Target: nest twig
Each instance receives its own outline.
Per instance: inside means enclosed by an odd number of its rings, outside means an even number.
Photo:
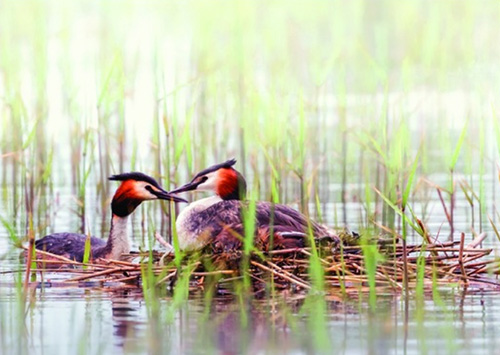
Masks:
[[[240,262],[242,258],[242,252],[205,255],[198,255],[195,263],[183,263],[179,270],[174,264],[172,256],[154,252],[154,262],[152,267],[143,261],[149,254],[128,254],[121,260],[99,260],[84,264],[42,251],[37,251],[36,258],[37,268],[31,269],[31,273],[41,274],[41,282],[56,279],[65,286],[91,282],[102,284],[131,284],[140,285],[145,270],[149,267],[157,286],[171,282],[182,272],[188,273],[193,288],[201,287],[206,277],[216,277],[219,285],[226,284],[231,280],[241,280],[243,275],[247,275],[258,284],[257,288],[263,288],[271,278],[275,286],[280,289],[310,290],[315,287],[311,273],[311,258],[315,257],[321,265],[325,289],[341,288],[347,291],[354,290],[363,291],[368,289],[369,279],[375,279],[376,287],[390,288],[395,291],[401,291],[404,287],[403,278],[405,266],[407,268],[409,289],[415,288],[421,279],[424,287],[461,284],[469,286],[500,288],[500,281],[495,277],[500,271],[500,261],[490,256],[492,249],[479,248],[479,243],[465,244],[465,238],[463,234],[461,240],[452,242],[406,245],[406,258],[401,244],[379,243],[376,267],[371,276],[366,257],[361,246],[350,246],[333,253],[319,249],[317,256],[310,248],[298,248],[283,250],[275,250],[250,256],[247,269],[242,270]]]

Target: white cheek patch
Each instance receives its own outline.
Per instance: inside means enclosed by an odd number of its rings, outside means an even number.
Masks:
[[[207,180],[201,184],[197,186],[196,190],[201,191],[211,191],[215,190],[216,184],[216,174],[217,173],[213,172],[206,175],[205,175],[207,178]]]
[[[147,182],[140,181],[135,183],[135,189],[137,196],[145,200],[150,200],[157,199],[157,196],[153,194],[145,188],[147,187],[145,186],[151,186],[152,190],[156,188]]]

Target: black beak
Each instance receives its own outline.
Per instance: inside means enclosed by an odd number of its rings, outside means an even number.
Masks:
[[[178,188],[171,191],[171,193],[178,193],[195,190],[197,187],[201,182],[190,182]]]
[[[151,192],[155,195],[160,199],[173,201],[176,202],[183,202],[187,203],[188,201],[180,197],[173,195],[171,191],[170,193],[162,189],[158,189],[160,190],[152,190]]]

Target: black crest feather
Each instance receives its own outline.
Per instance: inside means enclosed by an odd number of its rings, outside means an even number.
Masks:
[[[143,181],[148,183],[156,187],[160,187],[160,186],[157,181],[153,178],[147,175],[140,172],[127,172],[129,173],[125,173],[113,175],[109,177],[109,180],[116,181],[124,181],[128,180]]]
[[[193,180],[199,177],[218,170],[222,168],[231,168],[237,161],[233,158],[222,163],[216,164],[201,171],[197,173],[193,179]]]

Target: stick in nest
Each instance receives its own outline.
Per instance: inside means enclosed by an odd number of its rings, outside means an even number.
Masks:
[[[160,266],[161,265],[164,265],[164,259],[171,254],[174,254],[174,247],[169,243],[157,232],[155,232],[155,238],[159,243],[161,245],[165,247],[166,249],[165,253],[162,256],[159,261]]]

